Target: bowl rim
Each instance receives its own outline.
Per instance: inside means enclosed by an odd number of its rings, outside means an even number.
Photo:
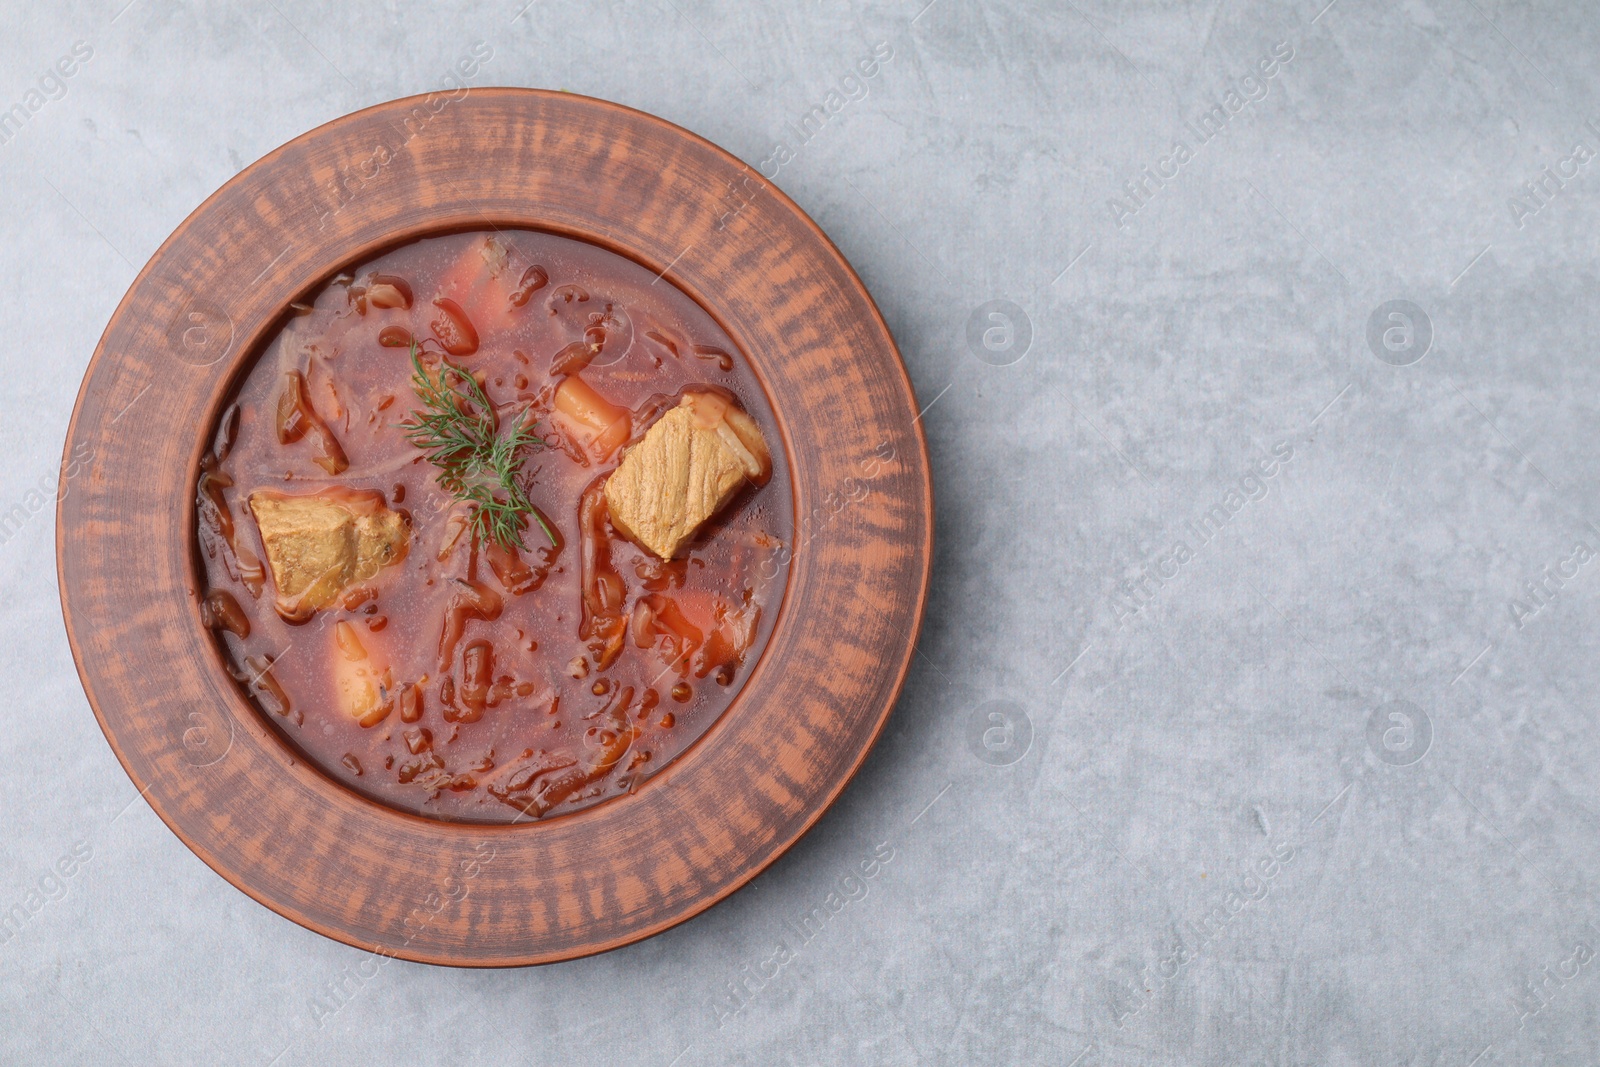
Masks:
[[[84,491],[68,495],[65,474],[75,445],[84,439],[92,385],[125,355],[107,345],[132,311],[136,296],[152,285],[156,270],[187,235],[251,178],[273,175],[296,150],[371,118],[421,106],[441,94],[425,94],[383,102],[340,117],[309,130],[263,156],[210,195],[179,224],[139,271],[102,332],[78,390],[63,449],[62,485],[56,503],[56,558],[63,617],[79,680],[107,741],[142,797],[188,848],[231,884],[278,914],[330,938],[387,956],[429,963],[472,966],[515,966],[576,958],[642,940],[691,918],[740,889],[789,850],[837,800],[865,762],[903,691],[925,613],[932,570],[934,519],[931,471],[920,417],[909,423],[906,460],[921,506],[914,550],[918,557],[903,640],[894,641],[892,676],[842,772],[833,776],[784,838],[764,848],[760,858],[686,903],[676,905],[654,919],[597,941],[576,940],[568,950],[483,956],[434,945],[395,944],[368,932],[292,909],[217,854],[176,816],[177,804],[159,795],[158,779],[130,753],[103,704],[95,662],[82,634],[93,622],[76,602],[70,553],[77,533],[72,522]],[[461,99],[485,107],[526,104],[539,107],[537,123],[567,107],[576,115],[608,115],[624,126],[685,143],[722,166],[749,173],[751,168],[709,141],[666,120],[617,103],[562,92],[506,87],[469,89]],[[804,211],[761,174],[771,210],[789,218],[861,302],[867,326],[881,336],[892,390],[916,412],[916,397],[899,351],[875,302],[836,246]],[[650,779],[637,795],[658,784],[663,790],[697,751],[734,719],[732,714],[778,648],[780,629],[795,627],[790,615],[799,608],[793,593],[802,563],[797,551],[785,579],[784,599],[762,655],[729,708],[689,748]],[[223,370],[204,405],[207,417],[191,449],[196,466],[224,401],[253,364],[263,340],[279,316],[262,318],[213,362]],[[399,811],[334,782],[313,766],[304,769],[389,818],[486,834],[520,833],[562,823],[576,824],[620,806],[610,801],[533,826],[452,823]],[[759,357],[749,361],[766,393],[790,457],[797,537],[803,499],[789,414],[773,391]],[[639,248],[618,243],[609,235],[564,228],[529,217],[512,223],[600,245],[641,264],[650,260]],[[743,350],[750,351],[719,305],[668,265],[661,272],[716,319]],[[453,222],[441,217],[406,238],[404,228],[377,242],[378,250],[487,218],[469,213]],[[375,251],[339,237],[321,262],[356,263]],[[279,313],[295,295],[323,282],[322,272],[272,302]],[[194,615],[189,636],[216,648]],[[258,728],[277,745],[289,746],[264,720]],[[255,706],[235,690],[236,698],[258,717]],[[178,548],[193,561],[191,546]]]

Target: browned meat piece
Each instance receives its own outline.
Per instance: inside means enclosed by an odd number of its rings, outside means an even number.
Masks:
[[[338,487],[303,496],[294,496],[271,490],[258,490],[249,496],[249,506],[256,520],[277,589],[277,611],[289,621],[303,621],[318,609],[332,602],[348,585],[373,577],[381,568],[405,558],[411,529],[406,515],[388,508],[381,493]]]
[[[678,406],[664,413],[637,444],[631,447],[605,485],[610,521],[617,531],[662,559],[670,559],[748,482],[760,486],[771,477],[771,452],[754,421],[723,394],[698,391],[685,393]]]

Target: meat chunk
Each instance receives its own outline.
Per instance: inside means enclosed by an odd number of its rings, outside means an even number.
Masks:
[[[259,529],[277,591],[277,611],[288,621],[303,621],[335,599],[349,584],[373,577],[381,568],[404,559],[409,543],[410,524],[406,514],[388,508],[381,493],[338,487],[298,497],[271,490],[259,490],[249,495],[249,505]]]
[[[631,447],[605,484],[610,521],[617,531],[660,558],[669,560],[748,482],[762,486],[771,476],[771,453],[757,425],[728,395],[706,391],[686,392],[678,405],[664,413],[637,444]]]

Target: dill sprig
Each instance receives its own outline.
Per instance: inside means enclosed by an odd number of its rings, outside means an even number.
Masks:
[[[413,389],[424,406],[411,412],[410,421],[402,424],[406,436],[439,470],[439,485],[457,499],[474,505],[471,520],[474,535],[507,548],[527,549],[522,537],[525,516],[532,515],[554,545],[556,537],[527,496],[521,477],[524,449],[542,447],[545,442],[520,421],[506,433],[497,432],[495,412],[484,390],[470,373],[442,358],[436,374],[430,374],[421,364],[418,345],[413,342],[409,351],[414,368]]]

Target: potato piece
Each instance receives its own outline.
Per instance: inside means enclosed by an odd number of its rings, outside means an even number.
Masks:
[[[277,591],[277,610],[287,621],[302,622],[317,610],[334,601],[348,585],[374,577],[381,568],[403,560],[409,544],[410,524],[405,514],[387,508],[381,493],[340,488],[297,497],[272,490],[259,490],[249,495],[249,507],[257,522]]]
[[[662,559],[670,559],[748,482],[760,486],[771,477],[771,454],[755,422],[724,395],[709,392],[686,392],[678,406],[664,413],[637,444],[631,447],[605,485],[611,523],[620,533]]]
[[[580,377],[574,374],[565,378],[554,393],[554,419],[598,459],[604,459],[628,438],[631,431],[631,418],[628,411],[607,401]]]
[[[336,695],[340,708],[363,727],[375,726],[389,715],[394,703],[394,687],[390,670],[369,653],[349,622],[340,620],[334,630],[335,647],[330,656]]]

